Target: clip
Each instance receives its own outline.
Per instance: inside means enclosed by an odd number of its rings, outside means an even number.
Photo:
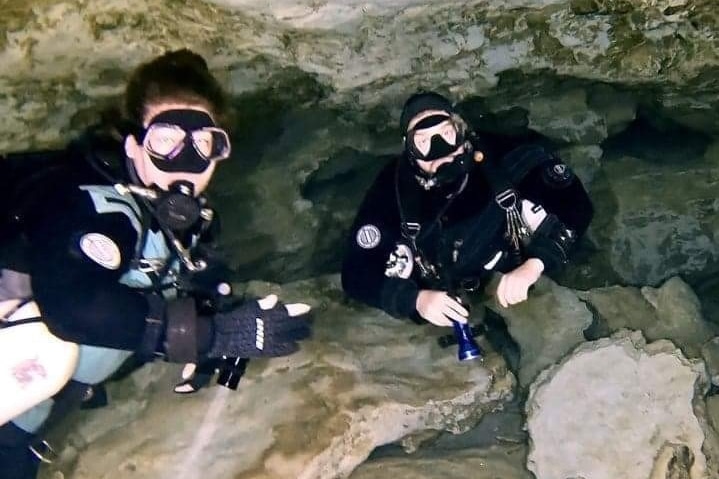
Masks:
[[[59,456],[55,450],[51,447],[47,440],[42,440],[39,444],[33,445],[28,446],[30,451],[43,463],[50,464],[54,462]]]

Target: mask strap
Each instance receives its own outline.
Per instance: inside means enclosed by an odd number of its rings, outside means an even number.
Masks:
[[[411,188],[406,192],[410,195],[408,205],[403,205],[401,187],[401,176],[402,158],[397,161],[395,172],[395,197],[400,218],[400,229],[401,235],[407,242],[414,256],[414,261],[417,265],[423,278],[438,283],[442,278],[442,273],[436,266],[426,259],[424,254],[417,244],[417,240],[422,232],[418,210],[418,201],[416,188]],[[440,223],[439,219],[448,209],[456,198],[464,189],[468,182],[469,175],[465,174],[461,185],[447,197],[445,203],[429,224],[428,228],[422,234],[427,235]],[[410,219],[407,214],[409,208]]]

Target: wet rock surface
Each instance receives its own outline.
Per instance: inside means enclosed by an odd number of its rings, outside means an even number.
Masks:
[[[538,479],[562,477],[581,477],[599,479],[622,477],[707,477],[708,471],[703,447],[705,438],[703,418],[695,414],[696,403],[702,403],[706,386],[703,365],[689,362],[669,341],[659,341],[646,345],[640,333],[633,333],[600,340],[582,345],[558,365],[544,371],[533,385],[527,404],[527,419],[531,448],[528,458],[528,466]]]
[[[69,435],[62,453],[64,460],[59,466],[69,477],[84,479],[140,477],[283,478],[330,478],[346,476],[378,446],[402,440],[413,449],[413,435],[433,431],[465,432],[476,424],[481,417],[512,398],[514,378],[498,355],[489,353],[482,362],[458,363],[452,351],[440,349],[436,341],[438,330],[401,322],[365,308],[349,308],[342,299],[336,277],[278,287],[264,284],[252,284],[249,289],[274,290],[289,301],[312,297],[315,333],[300,353],[286,359],[252,361],[237,393],[215,386],[190,396],[179,396],[170,392],[179,368],[156,363],[112,386],[110,407],[79,416],[80,424]]]
[[[290,301],[309,298],[315,309],[315,335],[299,354],[287,359],[252,362],[236,393],[214,386],[189,397],[171,393],[179,367],[155,363],[110,386],[111,402],[107,408],[75,415],[56,432],[63,461],[42,471],[44,479],[61,470],[66,478],[162,477],[273,477],[462,477],[474,470],[483,477],[560,477],[611,478],[626,467],[634,477],[708,478],[717,467],[719,409],[714,396],[709,396],[711,371],[717,371],[712,334],[693,330],[701,326],[696,297],[686,284],[675,278],[658,288],[610,287],[587,291],[571,290],[544,279],[521,308],[496,309],[504,317],[521,358],[513,374],[489,337],[480,338],[485,360],[458,363],[453,349],[440,349],[436,341],[446,330],[401,322],[342,298],[336,275],[282,286],[252,281],[244,289],[258,295],[273,291]],[[496,308],[486,297],[477,297],[476,309],[483,302]]]
[[[601,372],[639,397],[662,383],[628,382],[625,375],[662,356],[674,361],[685,395],[667,407],[678,407],[688,431],[704,430],[704,449],[697,451],[695,435],[652,447],[657,460],[643,460],[641,474],[649,470],[652,478],[694,478],[704,470],[710,478],[718,474],[712,458],[719,407],[710,395],[704,421],[703,382],[692,393],[686,383],[694,370],[679,353],[653,350],[653,341],[670,340],[690,361],[703,360],[715,385],[719,374],[719,348],[714,337],[719,317],[719,254],[717,250],[719,94],[719,18],[714,0],[539,0],[448,2],[417,0],[372,1],[138,0],[10,1],[2,5],[0,44],[0,152],[61,146],[117,103],[130,69],[167,49],[189,47],[204,55],[231,95],[233,157],[219,168],[211,193],[223,221],[224,245],[241,281],[268,280],[283,286],[252,283],[257,290],[272,289],[313,302],[317,310],[317,335],[301,354],[288,360],[253,361],[238,393],[222,394],[216,387],[187,398],[170,393],[178,368],[155,363],[112,385],[110,407],[80,414],[65,424],[61,463],[43,471],[43,477],[89,478],[134,477],[344,477],[369,457],[352,477],[460,477],[480,471],[504,477],[532,477],[524,465],[527,450],[521,415],[504,416],[500,426],[489,411],[513,398],[523,404],[526,389],[550,385],[545,368],[569,371],[580,358],[625,341],[607,338],[624,329],[641,331],[649,346],[636,339],[611,358],[627,367]],[[532,134],[557,150],[589,188],[596,208],[595,219],[569,270],[538,285],[527,304],[504,310],[485,298],[475,298],[504,318],[503,345],[481,340],[488,353],[483,366],[457,364],[453,350],[440,350],[435,343],[442,330],[409,326],[342,299],[335,277],[344,248],[344,237],[363,193],[377,172],[402,146],[396,124],[403,100],[417,89],[436,89],[458,100],[460,110],[483,135],[506,134],[519,143]],[[552,467],[564,471],[574,467],[573,457],[552,458]],[[637,437],[675,422],[637,424]],[[569,386],[578,388],[592,379],[579,371]],[[532,453],[551,445],[534,436]],[[586,479],[604,477],[601,469],[586,469]],[[597,445],[596,450],[613,460],[612,451]],[[467,436],[447,436],[467,430],[484,418]],[[375,447],[388,443],[399,444],[373,453]],[[696,419],[686,412],[689,395]],[[567,401],[559,392],[548,401]]]
[[[509,308],[503,308],[493,301],[489,304],[493,310],[505,319],[509,333],[519,346],[520,356],[518,379],[521,386],[528,387],[534,380],[539,372],[563,357],[576,346],[585,341],[584,331],[591,326],[593,319],[591,312],[572,290],[562,287],[548,279],[542,279],[535,287],[529,300]]]
[[[364,191],[388,157],[402,146],[396,123],[403,100],[418,88],[431,88],[452,95],[480,131],[522,136],[531,129],[555,145],[592,189],[598,214],[587,241],[586,267],[565,275],[560,282],[582,288],[618,283],[655,286],[675,274],[685,274],[694,287],[718,271],[713,200],[716,155],[703,152],[719,131],[718,18],[712,1],[658,0],[654,2],[553,0],[506,2],[495,0],[441,3],[418,0],[374,1],[278,1],[230,0],[173,2],[169,0],[47,1],[7,1],[0,25],[0,62],[5,66],[0,79],[0,152],[59,146],[97,119],[100,112],[117,103],[129,71],[137,64],[167,49],[189,46],[204,55],[230,93],[237,112],[232,122],[234,153],[212,189],[225,222],[227,250],[246,280],[259,278],[280,282],[335,272],[339,266],[344,235]],[[639,141],[654,147],[653,153],[631,147]]]
[[[604,334],[613,333],[624,328],[642,331],[645,337],[650,341],[669,338],[689,357],[696,358],[701,357],[701,351],[705,344],[717,334],[717,327],[703,318],[699,300],[689,286],[680,279],[675,277],[667,281],[658,288],[645,287],[641,288],[621,287],[598,288],[585,292],[579,293],[579,297],[586,301],[596,313],[597,327],[604,330]]]
[[[484,449],[467,449],[460,451],[442,451],[434,454],[417,457],[411,455],[404,458],[391,458],[383,459],[363,465],[351,475],[349,479],[408,479],[412,478],[425,479],[443,478],[454,479],[462,479],[471,477],[484,478],[532,479],[531,473],[524,468],[523,464],[526,453],[526,446],[518,445],[506,445],[502,446],[494,446]]]

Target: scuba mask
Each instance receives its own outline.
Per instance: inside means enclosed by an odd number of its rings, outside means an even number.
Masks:
[[[448,185],[458,180],[468,173],[473,165],[473,148],[471,143],[466,139],[465,134],[467,127],[463,120],[456,115],[444,114],[436,114],[423,119],[407,132],[405,139],[405,153],[414,169],[417,180],[424,189],[428,190],[437,186]],[[443,164],[433,173],[428,173],[420,167],[418,161],[425,161],[429,162],[448,157],[457,152],[460,148],[464,148],[462,152],[458,154],[450,161]]]
[[[146,128],[137,135],[142,141],[143,148],[156,168],[164,173],[176,173],[199,174],[205,171],[213,161],[220,161],[230,156],[230,143],[228,135],[223,129],[217,127],[209,114],[203,111],[190,109],[177,109],[164,111],[153,117]],[[170,184],[166,190],[153,187],[143,187],[139,185],[140,181],[134,176],[134,185],[125,185],[126,189],[150,201],[152,214],[163,227],[178,233],[186,231],[197,224],[205,208],[205,198],[195,196],[195,188],[191,181],[179,180]]]
[[[165,172],[183,172],[196,174],[204,172],[212,161],[218,161],[228,158],[231,150],[229,137],[225,130],[217,127],[210,115],[203,111],[188,109],[166,110],[152,118],[146,129],[141,132],[142,146],[156,168]]]

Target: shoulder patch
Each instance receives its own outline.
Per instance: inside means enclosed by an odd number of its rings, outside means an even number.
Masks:
[[[80,238],[79,245],[83,253],[89,258],[106,269],[115,270],[119,268],[121,261],[121,254],[118,245],[112,239],[105,235],[98,233],[87,233]]]
[[[376,226],[371,224],[368,224],[361,227],[358,231],[356,235],[356,241],[359,246],[364,249],[371,249],[376,247],[380,243],[381,239],[381,235],[380,230]]]

